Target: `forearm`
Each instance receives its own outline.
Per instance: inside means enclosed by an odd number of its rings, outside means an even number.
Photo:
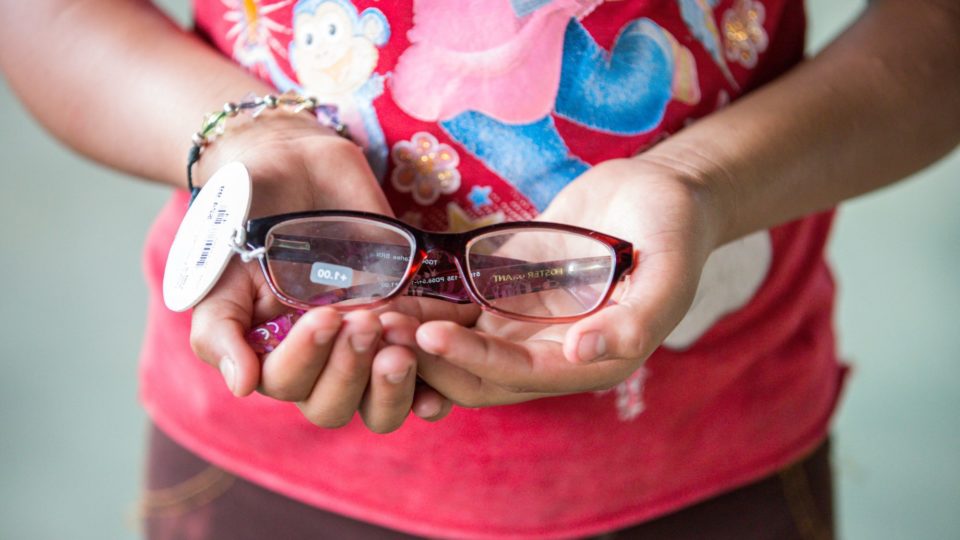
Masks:
[[[45,2],[4,2],[5,15],[0,32],[0,64],[11,86],[36,117],[53,135],[84,156],[131,174],[179,186],[186,185],[184,168],[191,134],[198,129],[202,116],[229,100],[237,101],[246,91],[267,92],[270,88],[175,24],[149,2],[140,0],[52,0]]]
[[[894,182],[927,165],[955,147],[960,139],[960,8],[948,2],[883,0],[872,3],[858,22],[819,55],[778,80],[688,128],[644,154],[641,158],[677,167],[707,186],[718,202],[720,243],[836,205],[844,200]]]

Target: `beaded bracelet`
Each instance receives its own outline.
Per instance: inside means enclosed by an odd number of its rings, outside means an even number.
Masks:
[[[320,104],[315,97],[306,97],[289,91],[279,95],[270,94],[260,97],[250,93],[239,102],[229,102],[224,105],[222,110],[210,113],[204,117],[200,130],[193,135],[188,157],[187,172],[188,188],[191,194],[191,203],[201,189],[193,185],[192,167],[198,162],[203,149],[224,133],[226,120],[242,113],[250,113],[252,118],[258,117],[264,110],[280,108],[292,114],[307,111],[316,116],[319,124],[332,129],[339,135],[349,138],[345,125],[340,122],[337,107],[331,104]]]

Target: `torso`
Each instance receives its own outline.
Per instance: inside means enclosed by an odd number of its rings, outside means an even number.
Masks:
[[[391,436],[372,435],[356,422],[341,430],[320,430],[307,423],[293,406],[260,397],[232,400],[215,374],[191,355],[187,341],[189,318],[163,310],[156,291],[165,251],[184,209],[180,194],[159,218],[148,245],[147,266],[153,297],[143,368],[144,401],[155,422],[182,444],[215,463],[303,502],[425,536],[533,538],[596,533],[651,518],[769,473],[821,441],[843,379],[833,349],[830,318],[833,287],[822,256],[830,215],[816,216],[747,238],[717,252],[705,271],[697,305],[663,347],[639,371],[611,392],[570,396],[483,410],[458,410],[436,425],[412,419]],[[802,4],[783,0],[636,0],[606,3],[587,0],[470,0],[372,1],[195,0],[198,30],[216,47],[282,90],[293,89],[339,105],[355,139],[361,142],[397,217],[428,230],[453,230],[534,217],[566,183],[597,162],[634,155],[788,68],[803,55]]]

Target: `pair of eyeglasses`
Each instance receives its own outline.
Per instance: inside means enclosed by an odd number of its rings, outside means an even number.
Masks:
[[[429,233],[383,215],[354,211],[315,211],[279,215],[249,220],[243,232],[233,239],[246,259],[257,258],[271,290],[286,305],[302,310],[325,305],[345,310],[378,307],[404,294],[464,304],[474,302],[484,309],[509,318],[544,323],[571,322],[600,310],[610,299],[616,285],[634,265],[634,249],[629,242],[591,230],[560,224],[537,222],[502,223],[461,233]]]

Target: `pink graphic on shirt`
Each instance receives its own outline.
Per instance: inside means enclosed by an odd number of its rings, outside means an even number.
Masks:
[[[736,4],[725,12],[723,18],[723,29],[726,59],[734,61],[749,69],[755,68],[759,55],[766,51],[769,41],[768,37],[763,25],[765,21],[765,7],[759,2],[752,0],[738,0]]]
[[[451,146],[440,142],[431,134],[424,132],[418,132],[408,141],[397,141],[391,152],[391,158],[395,166],[391,176],[391,183],[400,193],[410,193],[418,204],[426,206],[432,204],[443,194],[452,194],[460,188],[461,176],[458,170],[459,156]]]
[[[519,17],[511,0],[417,0],[414,5],[414,25],[407,35],[411,45],[399,58],[392,81],[393,100],[408,114],[423,121],[444,121],[470,109],[509,123],[529,123],[542,118],[552,110],[560,78],[565,30],[571,18],[585,16],[603,0],[556,0],[543,5],[527,15]]]
[[[643,412],[645,408],[643,397],[643,390],[644,384],[649,375],[649,371],[645,367],[641,367],[625,380],[612,389],[595,393],[599,396],[605,395],[611,392],[615,392],[616,398],[616,405],[619,419],[625,422],[633,420]]]

